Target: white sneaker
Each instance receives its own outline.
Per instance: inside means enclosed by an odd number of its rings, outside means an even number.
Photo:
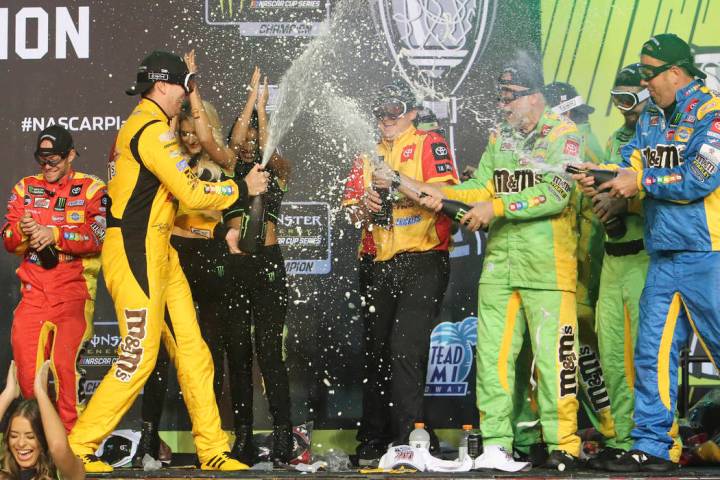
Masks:
[[[517,462],[513,458],[503,447],[495,445],[484,446],[483,454],[476,458],[473,467],[475,469],[492,469],[507,472],[529,471],[531,468],[531,463],[527,462]]]

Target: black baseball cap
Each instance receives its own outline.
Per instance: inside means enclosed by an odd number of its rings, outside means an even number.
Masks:
[[[614,82],[613,87],[624,86],[641,87],[641,78],[639,70],[641,65],[640,63],[635,63],[626,66],[621,69],[617,74]]]
[[[156,81],[163,81],[183,86],[188,93],[190,90],[189,83],[193,75],[189,73],[189,70],[184,60],[174,53],[162,51],[154,51],[142,61],[138,68],[136,83],[125,91],[129,95],[143,94],[149,90]]]
[[[683,40],[676,35],[671,33],[662,33],[654,36],[644,43],[641,51],[641,55],[646,55],[664,62],[684,68],[692,76],[705,79],[707,75],[695,66],[694,59],[694,55],[689,45]]]
[[[395,80],[391,83],[385,85],[378,91],[376,100],[374,104],[374,108],[393,102],[401,102],[405,104],[408,110],[415,108],[418,104],[416,96],[410,86],[405,82],[401,80]]]
[[[505,64],[498,78],[498,86],[509,85],[524,87],[534,91],[540,91],[545,84],[542,63],[537,52],[528,52],[523,50],[519,50],[514,53],[512,58]]]
[[[578,93],[575,87],[570,84],[562,82],[554,82],[544,87],[543,93],[547,103],[556,113],[565,113],[573,110],[579,113],[592,114],[595,110],[593,107],[586,104],[583,99]]]
[[[68,130],[61,126],[56,124],[48,127],[41,131],[37,139],[35,156],[59,155],[65,157],[71,150],[75,148],[72,136]],[[41,148],[40,145],[45,140],[52,142],[52,147],[46,148]]]

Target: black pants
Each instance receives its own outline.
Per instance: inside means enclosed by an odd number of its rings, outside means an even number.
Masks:
[[[405,443],[414,423],[423,419],[424,393],[430,337],[449,279],[449,257],[447,252],[429,251],[431,252],[398,254],[389,261],[374,262],[370,300],[371,306],[365,328],[365,378],[361,427],[358,436],[360,441],[391,441]]]
[[[290,425],[290,400],[288,374],[283,358],[283,330],[287,308],[288,298],[284,261],[279,245],[265,247],[261,253],[254,255],[231,255],[229,262],[229,272],[235,286],[234,296],[231,302],[234,311],[230,320],[217,335],[226,335],[229,346],[227,350],[235,427],[253,424],[253,389],[252,376],[253,342],[251,326],[254,326],[254,344],[274,425]]]
[[[234,294],[231,290],[234,288],[227,274],[227,247],[223,239],[191,239],[172,235],[170,244],[177,250],[181,266],[190,286],[192,296],[198,307],[198,319],[201,332],[212,354],[215,367],[214,382],[215,397],[219,401],[222,391],[224,364],[224,342],[208,336],[205,332],[217,330],[214,326],[226,324],[229,313],[228,302]],[[159,425],[167,389],[167,373],[170,360],[165,348],[161,345],[155,368],[144,387],[142,406],[142,415],[143,421]]]

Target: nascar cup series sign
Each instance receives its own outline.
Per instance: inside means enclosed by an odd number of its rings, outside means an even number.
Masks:
[[[287,274],[326,274],[331,272],[331,245],[330,204],[322,202],[284,202],[281,214],[278,219],[278,242],[283,251]]]
[[[468,388],[468,379],[474,359],[474,348],[477,343],[477,317],[468,317],[460,322],[442,322],[432,330],[425,390],[425,396],[466,396]]]
[[[330,2],[326,0],[205,0],[205,21],[211,25],[238,25],[241,35],[248,36],[271,36],[275,37],[296,36],[315,36],[319,34],[321,23],[329,17]]]

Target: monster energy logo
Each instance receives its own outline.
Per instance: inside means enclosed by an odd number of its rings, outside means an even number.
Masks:
[[[233,15],[233,6],[238,5],[237,13],[242,12],[245,5],[245,0],[236,0],[235,2],[232,0],[219,0],[219,5],[221,13],[225,16],[225,7],[227,3],[227,7],[228,15]]]

